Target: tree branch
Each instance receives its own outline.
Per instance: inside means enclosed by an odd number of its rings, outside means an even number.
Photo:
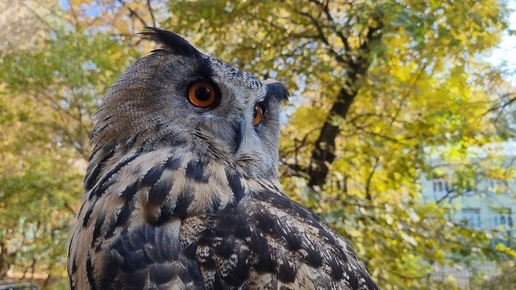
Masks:
[[[135,11],[127,5],[126,4],[123,0],[118,0],[118,1],[122,6],[127,8],[128,9],[130,13],[129,15],[130,17],[133,16],[140,21],[140,22],[144,27],[148,27],[149,26],[145,20]]]
[[[371,51],[370,44],[374,41],[379,41],[381,37],[380,29],[383,27],[378,19],[378,26],[369,28],[366,38],[358,50],[358,57],[354,58],[348,57],[346,63],[349,70],[349,77],[346,84],[340,90],[336,100],[331,109],[321,130],[320,135],[315,144],[315,148],[312,152],[309,170],[310,179],[308,183],[310,187],[320,186],[325,183],[329,168],[335,159],[335,142],[340,130],[339,126],[335,125],[333,121],[335,117],[346,119],[347,113],[357,94],[359,89],[359,77],[365,75],[370,65],[369,58]],[[336,60],[344,60],[341,56]]]
[[[151,0],[147,0],[147,7],[149,11],[150,16],[151,16],[153,27],[156,27],[157,24],[156,21],[153,11],[151,4]]]

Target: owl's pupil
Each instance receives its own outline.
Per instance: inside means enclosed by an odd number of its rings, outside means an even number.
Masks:
[[[210,89],[206,87],[200,87],[202,88],[198,88],[195,93],[196,98],[200,101],[205,101],[209,100],[211,96]]]

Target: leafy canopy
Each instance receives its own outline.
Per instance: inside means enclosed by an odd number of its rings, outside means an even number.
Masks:
[[[58,24],[44,30],[45,42],[30,48],[18,47],[2,52],[0,71],[2,100],[0,123],[3,135],[0,151],[4,164],[0,173],[0,212],[7,217],[5,230],[0,235],[2,241],[26,246],[24,252],[6,251],[11,255],[8,262],[0,261],[0,265],[27,265],[32,257],[38,257],[39,269],[53,269],[60,274],[64,273],[64,249],[66,228],[78,206],[81,194],[80,179],[89,151],[87,137],[91,127],[91,116],[105,90],[129,63],[149,50],[150,44],[142,42],[134,35],[146,26],[160,26],[184,35],[202,50],[262,78],[277,78],[291,89],[293,97],[285,112],[287,121],[282,129],[281,170],[285,190],[294,199],[313,209],[348,239],[383,289],[428,288],[430,283],[445,283],[426,280],[433,263],[452,264],[459,257],[486,256],[494,253],[488,245],[489,234],[464,228],[449,221],[447,217],[454,209],[442,205],[422,203],[418,179],[423,172],[430,176],[438,170],[428,165],[424,148],[445,145],[465,148],[501,139],[484,114],[496,98],[487,83],[503,81],[501,72],[478,57],[497,44],[503,31],[507,29],[508,11],[503,1],[429,1],[395,0],[363,1],[142,1],[136,3],[72,0],[54,16]],[[455,150],[454,158],[465,156],[465,150]],[[468,170],[463,170],[462,180],[469,178]],[[57,246],[50,250],[42,247],[52,243]]]

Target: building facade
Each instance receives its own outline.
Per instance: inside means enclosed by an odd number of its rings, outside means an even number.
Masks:
[[[516,180],[509,177],[516,168],[516,143],[508,142],[490,144],[480,149],[473,149],[469,161],[473,164],[478,164],[478,170],[467,187],[454,184],[458,179],[455,172],[456,164],[443,162],[436,154],[430,154],[429,162],[431,167],[438,168],[442,174],[430,176],[422,174],[420,178],[421,194],[425,203],[447,204],[452,208],[450,220],[470,228],[492,231],[494,239],[493,244],[503,243],[507,247],[516,248],[516,209]],[[488,177],[487,170],[479,164],[489,165],[498,164],[506,173],[503,178]],[[489,160],[494,160],[493,155],[499,160],[490,164]]]

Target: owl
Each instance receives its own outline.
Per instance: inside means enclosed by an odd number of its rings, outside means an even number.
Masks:
[[[142,34],[161,44],[160,48],[133,64],[109,89],[94,118],[94,127],[91,137],[93,150],[86,173],[83,203],[69,243],[68,272],[72,289],[379,289],[348,244],[317,215],[288,198],[281,188],[277,169],[280,131],[280,104],[289,98],[285,85],[273,80],[261,81],[242,71],[202,53],[186,40],[174,33],[150,27]]]

